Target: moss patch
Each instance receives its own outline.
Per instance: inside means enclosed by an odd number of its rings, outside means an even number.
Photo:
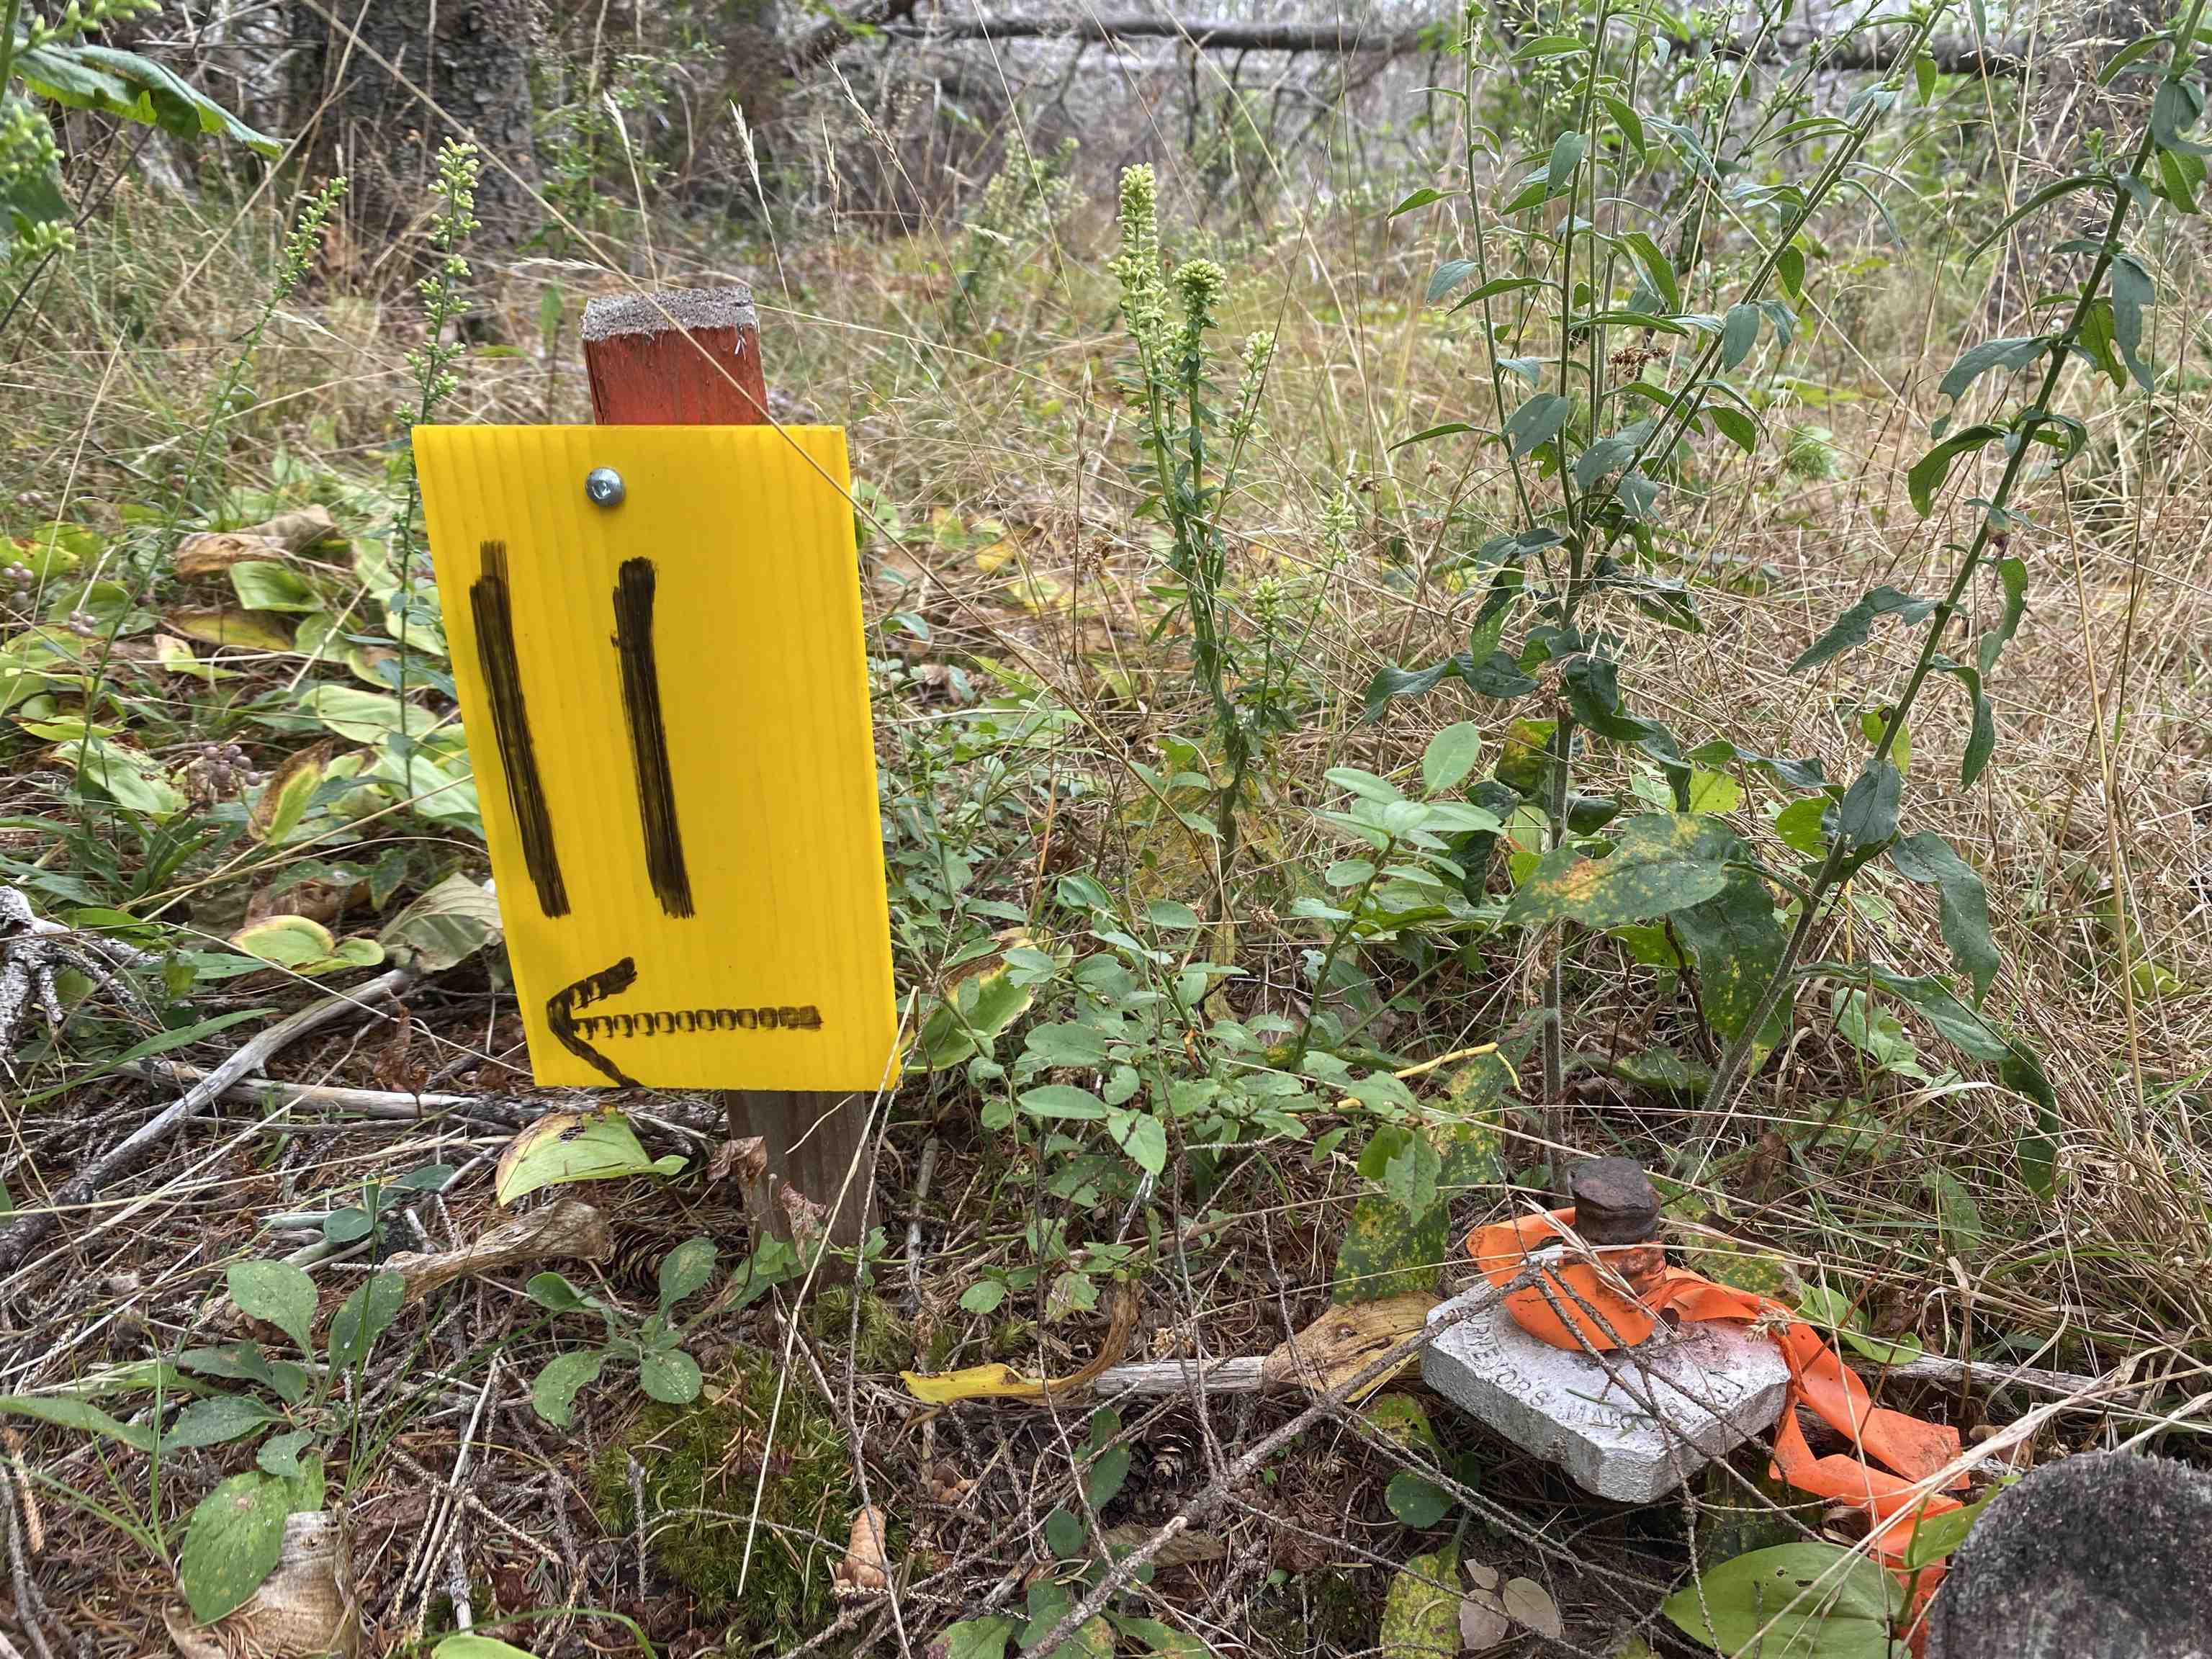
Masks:
[[[854,1349],[855,1369],[861,1373],[882,1374],[911,1368],[914,1363],[913,1332],[888,1299],[872,1292],[861,1291]],[[849,1338],[855,1338],[853,1308],[855,1291],[848,1286],[831,1286],[818,1292],[809,1325],[815,1339],[823,1348],[842,1357]],[[839,1371],[825,1361],[825,1368],[834,1381]]]
[[[738,1349],[732,1370],[709,1380],[699,1402],[685,1408],[649,1402],[591,1468],[591,1491],[599,1521],[611,1535],[628,1538],[636,1528],[628,1468],[633,1457],[641,1470],[653,1571],[690,1593],[704,1617],[729,1619],[732,1642],[787,1644],[820,1629],[836,1613],[830,1578],[856,1504],[844,1433],[826,1401],[794,1375],[788,1377],[772,1444],[767,1433],[779,1376],[771,1357],[753,1349]],[[738,1600],[749,1517],[764,1458],[769,1470],[761,1498],[761,1525]]]

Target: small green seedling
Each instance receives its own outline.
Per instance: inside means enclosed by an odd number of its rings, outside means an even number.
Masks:
[[[662,1260],[659,1271],[659,1308],[652,1316],[635,1325],[620,1309],[580,1291],[562,1274],[549,1271],[532,1277],[526,1289],[530,1298],[556,1315],[594,1311],[604,1320],[607,1337],[599,1346],[560,1352],[540,1370],[532,1384],[532,1404],[538,1415],[555,1426],[567,1427],[573,1419],[574,1401],[582,1389],[598,1381],[610,1357],[635,1365],[641,1388],[653,1400],[677,1406],[689,1405],[701,1394],[702,1375],[697,1362],[680,1346],[690,1328],[673,1320],[675,1306],[702,1288],[713,1278],[716,1253],[712,1241],[702,1236],[684,1242]]]

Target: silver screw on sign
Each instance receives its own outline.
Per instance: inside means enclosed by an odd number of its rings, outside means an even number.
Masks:
[[[612,468],[602,466],[592,469],[586,477],[585,488],[587,497],[599,507],[610,508],[617,506],[625,499],[626,489],[621,475]]]

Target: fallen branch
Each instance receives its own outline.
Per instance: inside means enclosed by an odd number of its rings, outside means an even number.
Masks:
[[[409,1252],[393,1255],[383,1265],[404,1276],[405,1300],[418,1300],[463,1275],[486,1276],[520,1266],[538,1267],[556,1260],[605,1261],[612,1253],[612,1235],[603,1214],[580,1199],[568,1196],[553,1204],[497,1224],[471,1243],[454,1249],[431,1254]]]
[[[41,1207],[18,1210],[16,1218],[0,1233],[0,1273],[15,1272],[50,1233],[63,1213],[88,1201],[106,1186],[136,1171],[160,1145],[242,1079],[258,1072],[272,1056],[295,1040],[351,1012],[362,1012],[398,994],[414,980],[411,969],[393,969],[362,986],[322,999],[258,1033],[172,1104],[116,1146],[81,1169]]]
[[[1444,43],[1437,25],[1371,30],[1340,22],[1287,23],[1194,19],[1155,15],[1103,17],[1087,14],[1018,18],[934,18],[925,23],[902,22],[879,31],[893,39],[937,43],[966,40],[1051,40],[1096,44],[1164,39],[1202,50],[1402,56],[1437,49]],[[1929,41],[1926,51],[1943,73],[1981,77],[2020,77],[2028,67],[2024,45],[2007,39],[1981,42],[1965,38]],[[1780,37],[1748,33],[1717,44],[1672,36],[1676,50],[1738,58],[1788,57],[1820,47],[1822,37],[1799,33]],[[1873,71],[1892,68],[1908,40],[1901,30],[1881,36],[1857,34],[1824,51],[1819,67],[1832,71]],[[830,55],[857,37],[848,31],[823,55]]]
[[[302,1083],[255,1075],[236,1078],[222,1091],[226,1098],[283,1106],[295,1110],[324,1109],[375,1121],[422,1123],[448,1113],[508,1130],[525,1128],[548,1109],[542,1103],[511,1102],[495,1097],[449,1093],[414,1093]],[[207,1069],[172,1062],[148,1060],[119,1069],[148,1081],[188,1086],[205,1081],[212,1073]]]
[[[1109,1368],[1095,1379],[1092,1390],[1099,1398],[1165,1396],[1184,1393],[1201,1371],[1206,1391],[1229,1394],[1261,1392],[1289,1382],[1279,1370],[1271,1372],[1267,1357],[1251,1356],[1218,1359],[1202,1365],[1188,1360],[1135,1361]],[[1939,1356],[1925,1356],[1913,1361],[1876,1370],[1881,1378],[1950,1385],[1968,1384],[1986,1389],[2018,1386],[2052,1395],[2070,1395],[2105,1384],[2098,1378],[2034,1368],[1969,1363]],[[2146,1388],[2158,1380],[2117,1386],[2120,1389]]]
[[[1107,18],[1083,15],[1028,18],[944,18],[884,31],[895,38],[938,40],[1042,39],[1079,40],[1095,44],[1125,40],[1169,39],[1208,50],[1313,52],[1407,54],[1419,49],[1432,37],[1432,28],[1368,29],[1340,22],[1279,23],[1182,19],[1157,15]]]

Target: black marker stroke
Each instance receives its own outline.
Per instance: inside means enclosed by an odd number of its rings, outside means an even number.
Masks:
[[[656,572],[651,559],[627,559],[620,567],[614,599],[617,629],[615,641],[621,664],[624,709],[631,743],[649,876],[665,914],[683,919],[694,915],[694,902],[684,859],[659,688],[653,635]]]
[[[548,999],[545,1010],[551,1033],[565,1049],[605,1076],[618,1087],[643,1087],[593,1046],[579,1030],[578,1010],[625,991],[635,983],[638,975],[634,958],[626,957],[610,967],[570,984]]]
[[[491,700],[494,730],[508,797],[522,843],[526,864],[544,914],[551,918],[568,915],[569,907],[520,678],[504,541],[481,543],[482,574],[471,584],[470,600],[476,629],[478,659]]]

